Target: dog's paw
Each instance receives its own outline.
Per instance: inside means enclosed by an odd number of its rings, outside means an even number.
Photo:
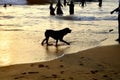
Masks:
[[[45,44],[41,43],[42,46]]]
[[[47,44],[47,46],[52,46],[54,44]]]
[[[67,43],[67,45],[70,45],[70,43]]]

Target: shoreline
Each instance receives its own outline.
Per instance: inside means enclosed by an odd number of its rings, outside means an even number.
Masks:
[[[120,63],[118,62],[120,59],[120,50],[119,52],[120,45],[112,45],[110,46],[106,46],[98,47],[83,51],[79,52],[80,53],[66,55],[60,58],[53,60],[45,62],[32,63],[28,64],[21,64],[4,67],[0,67],[0,79],[3,80],[15,80],[13,79],[22,80],[26,80],[26,79],[30,80],[34,79],[35,80],[41,80],[39,79],[48,80],[55,80],[53,79],[62,80],[78,80],[76,79],[85,80],[107,80],[105,79],[112,80],[116,80],[120,79]]]

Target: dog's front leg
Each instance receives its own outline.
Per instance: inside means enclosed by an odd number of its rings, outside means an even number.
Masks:
[[[62,39],[59,41],[61,41],[67,44],[68,45],[70,45],[70,43],[66,42],[66,41]]]
[[[46,38],[46,44],[49,45],[48,42],[49,38],[50,37]]]
[[[56,41],[56,45],[54,46],[57,46],[58,42],[58,38]]]

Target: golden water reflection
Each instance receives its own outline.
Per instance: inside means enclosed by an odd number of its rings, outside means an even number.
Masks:
[[[0,34],[0,66],[4,66],[16,64],[30,63],[37,62],[47,61],[55,59],[62,56],[66,54],[76,53],[80,51],[95,47],[95,46],[100,43],[97,43],[91,39],[92,41],[92,42],[88,40],[85,38],[86,41],[84,41],[84,37],[82,40],[82,38],[78,40],[76,39],[75,41],[71,42],[71,45],[67,45],[61,42],[58,47],[53,46],[55,45],[49,46],[45,46],[47,45],[42,46],[41,43],[44,38],[43,34],[41,32],[27,31],[1,31]],[[68,38],[66,39],[71,39],[71,40],[66,40],[68,41],[72,41],[72,37],[73,36],[75,36],[75,34],[70,34],[72,35],[71,37],[68,35],[69,37],[65,36]],[[55,43],[51,40],[49,40],[53,42],[51,43]],[[82,42],[78,41],[81,40]]]
[[[64,51],[68,49],[70,47],[68,46],[57,47],[53,46],[41,46],[40,42],[40,38],[35,37],[33,36],[38,36],[31,33],[31,36],[27,35],[29,34],[28,32],[16,31],[3,31],[1,32],[0,33],[0,66],[13,65],[13,64],[30,63],[35,62],[46,61],[54,59],[64,55]]]
[[[11,37],[12,35],[7,36],[8,34],[8,32],[5,32],[4,34],[0,32],[0,64],[1,64],[5,65],[10,63],[11,61],[10,57],[11,59],[11,52],[10,54],[11,50],[11,48],[10,50],[11,46],[10,43],[11,45]]]

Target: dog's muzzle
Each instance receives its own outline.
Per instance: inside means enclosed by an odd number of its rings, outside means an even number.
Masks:
[[[69,32],[70,34],[72,30],[69,30]]]

